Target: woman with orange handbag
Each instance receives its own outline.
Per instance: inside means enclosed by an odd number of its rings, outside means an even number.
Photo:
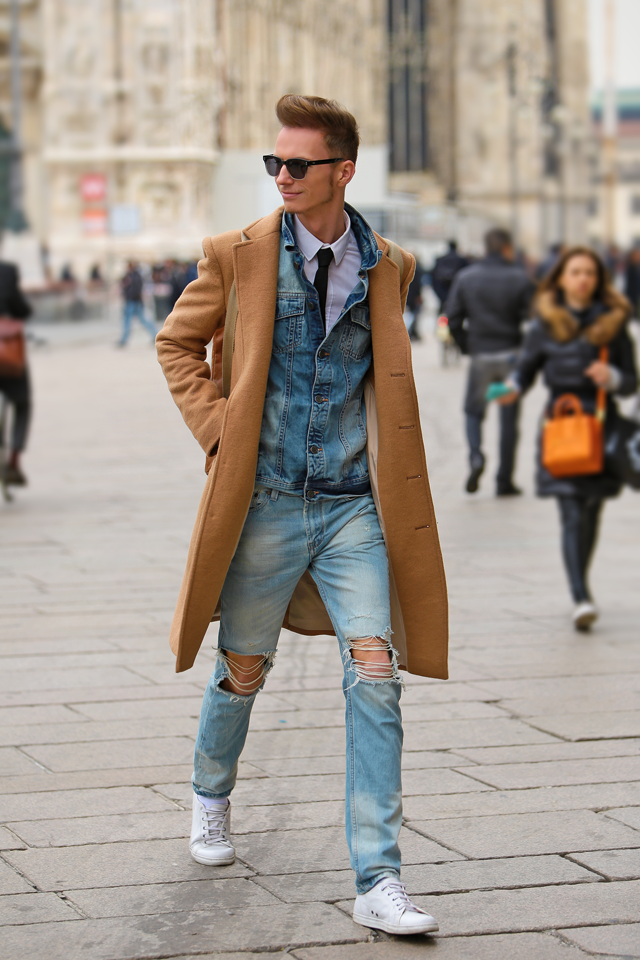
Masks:
[[[567,250],[541,284],[534,306],[535,320],[528,331],[516,371],[507,383],[512,390],[497,402],[511,403],[528,390],[541,370],[550,393],[539,445],[537,477],[537,495],[557,497],[562,529],[562,553],[574,602],[573,624],[577,630],[588,630],[598,616],[586,579],[594,548],[604,499],[619,495],[622,483],[604,466],[604,436],[618,416],[614,395],[629,396],[637,391],[638,381],[633,344],[626,327],[632,311],[630,303],[612,287],[602,259],[588,247],[574,247]]]

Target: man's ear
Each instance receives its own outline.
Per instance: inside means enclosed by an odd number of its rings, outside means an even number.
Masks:
[[[344,165],[341,170],[338,183],[342,186],[346,186],[353,178],[355,174],[355,166],[354,162],[349,160],[344,162]]]

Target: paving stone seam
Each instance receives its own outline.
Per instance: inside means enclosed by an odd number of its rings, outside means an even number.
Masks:
[[[0,863],[2,863],[9,868],[12,872],[18,876],[34,889],[32,892],[42,892],[38,886],[18,867],[13,864],[0,852]]]
[[[473,859],[463,852],[456,849],[449,844],[433,837],[408,823],[403,825],[412,832],[418,835],[430,840],[445,849],[458,854],[468,861]],[[437,863],[443,863],[448,861],[437,861]]]
[[[466,775],[471,779],[477,780],[499,792],[515,794],[533,790],[550,789],[565,787],[590,786],[605,786],[617,783],[640,783],[634,780],[630,781],[621,780],[617,781],[589,779],[575,783],[563,784],[536,784],[519,787],[501,787],[482,779],[479,772],[475,772],[475,768],[452,768],[456,772],[463,773],[466,769]],[[504,767],[524,765],[524,761],[517,761],[512,764],[504,763],[499,765]],[[572,761],[542,761],[567,764],[565,763],[583,762],[583,759]],[[533,766],[535,762],[526,761],[526,766]],[[597,760],[604,759],[623,759],[621,758],[610,758],[592,758]],[[487,791],[478,791],[484,793]]]
[[[114,742],[113,739],[96,740],[80,739],[73,740],[30,742],[24,742],[0,744],[3,747],[14,748],[24,753],[31,761],[35,763],[48,773],[62,773],[67,772],[50,770],[24,752],[28,749],[50,746],[70,747],[76,745],[94,744],[98,746],[107,742]],[[195,743],[198,735],[192,736],[187,733],[168,733],[163,735],[145,734],[135,732],[128,736],[114,738],[116,743],[124,743],[134,740],[146,740],[161,741],[165,739],[186,739]],[[88,726],[99,721],[88,720]],[[55,726],[65,727],[64,723]],[[68,771],[72,772],[82,772],[80,771]]]
[[[14,749],[20,753],[20,754],[45,773],[51,774],[56,772],[48,768],[25,752],[24,748],[17,745],[12,747]]]
[[[601,958],[604,960],[635,960],[634,955],[623,955],[607,953],[603,953],[600,951],[594,951],[584,946],[578,946],[569,937],[564,934],[565,930],[597,928],[606,927],[623,927],[628,925],[630,921],[617,921],[615,920],[609,923],[604,922],[602,923],[595,922],[591,923],[566,925],[561,928],[557,928],[550,932],[556,938],[568,946],[583,951],[586,955]]]
[[[611,877],[591,866],[589,866],[574,858],[573,853],[566,853],[568,854],[558,854],[564,859],[570,862],[574,863],[580,867],[600,876],[604,882],[614,882]],[[575,853],[580,853],[580,851],[576,851]],[[592,852],[600,852],[598,851],[589,851]]]
[[[9,833],[20,843],[24,844],[28,847],[29,845],[18,836],[15,832],[10,825],[12,823],[16,824],[19,822],[14,820],[8,821],[0,821],[0,823],[5,830]]]
[[[605,811],[602,811],[603,818],[615,824],[622,822],[613,817],[607,816]],[[640,839],[640,827],[635,826],[632,824],[624,823],[624,826],[632,830],[633,830],[639,834],[639,841]],[[616,807],[611,809],[617,809]]]

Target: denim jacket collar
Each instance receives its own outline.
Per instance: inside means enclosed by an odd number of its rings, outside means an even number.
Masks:
[[[362,269],[368,271],[376,267],[382,256],[382,252],[378,247],[373,231],[363,216],[350,205],[345,203],[344,208],[351,221],[351,225],[362,259]],[[299,251],[299,247],[296,240],[294,218],[291,214],[285,212],[282,219],[282,235],[284,239],[286,249],[290,250]]]

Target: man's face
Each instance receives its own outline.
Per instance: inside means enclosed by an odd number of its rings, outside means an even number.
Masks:
[[[344,188],[353,176],[355,169],[353,162],[348,160],[337,163],[308,167],[304,180],[296,180],[292,178],[284,165],[276,181],[287,213],[304,214],[318,211],[324,206],[330,205],[336,198],[337,190],[342,200]],[[282,127],[275,144],[274,154],[283,160],[298,158],[309,160],[317,160],[328,159],[332,157],[325,142],[321,130]]]

